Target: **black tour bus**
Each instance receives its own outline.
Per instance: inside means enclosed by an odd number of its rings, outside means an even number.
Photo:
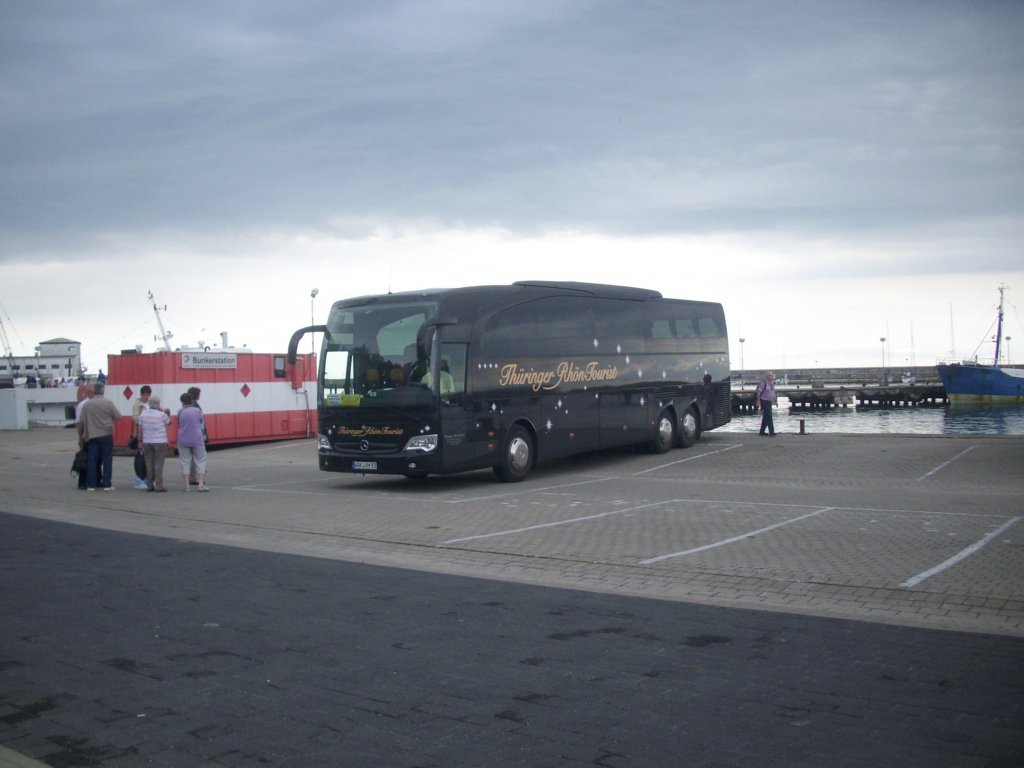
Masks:
[[[725,316],[719,303],[667,299],[652,290],[582,283],[530,281],[504,286],[471,287],[359,297],[334,303],[326,324],[301,328],[290,338],[289,361],[294,366],[299,341],[306,332],[323,332],[317,392],[319,467],[329,471],[421,477],[490,467],[505,481],[523,480],[538,461],[617,446],[647,444],[655,453],[692,445],[703,433],[730,421],[730,371]]]

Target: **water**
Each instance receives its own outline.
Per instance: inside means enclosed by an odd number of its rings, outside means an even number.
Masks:
[[[970,409],[955,407],[850,407],[816,411],[800,410],[790,411],[788,400],[782,396],[773,414],[776,431],[783,433],[799,433],[801,418],[805,423],[805,432],[809,434],[836,433],[875,434],[974,435],[1024,435],[1024,407],[990,407],[982,409]],[[730,432],[759,432],[761,411],[733,415],[731,423],[715,431]]]

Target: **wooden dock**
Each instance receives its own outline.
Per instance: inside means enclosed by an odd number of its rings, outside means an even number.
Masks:
[[[940,407],[948,404],[947,393],[939,380],[934,367],[911,370],[906,380],[889,381],[893,375],[879,369],[845,369],[776,371],[776,391],[779,397],[787,398],[791,410],[824,410],[852,407]],[[735,412],[754,411],[756,399],[756,387],[761,377],[744,379],[742,373],[732,375],[732,407]]]

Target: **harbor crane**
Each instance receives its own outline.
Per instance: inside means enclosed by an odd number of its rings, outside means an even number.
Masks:
[[[173,333],[165,330],[160,313],[160,309],[157,305],[152,291],[148,291],[148,298],[153,304],[153,308],[160,332],[159,336],[154,337],[154,341],[162,341],[166,351],[172,351],[169,341],[172,337]],[[166,304],[162,309],[166,312]]]
[[[2,342],[5,357],[9,360],[9,368],[13,377],[14,365],[14,354],[8,338],[2,317],[0,317],[0,342]]]

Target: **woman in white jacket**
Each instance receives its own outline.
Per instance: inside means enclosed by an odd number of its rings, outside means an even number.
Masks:
[[[149,492],[165,492],[163,473],[168,444],[167,426],[171,421],[169,410],[161,410],[159,397],[151,396],[148,402],[149,407],[141,411],[138,418],[139,430],[146,466],[146,487]]]

